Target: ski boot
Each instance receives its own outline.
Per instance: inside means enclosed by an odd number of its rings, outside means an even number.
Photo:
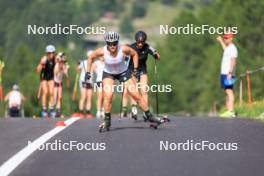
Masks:
[[[105,118],[104,117],[104,111],[102,110],[98,110],[96,114],[96,118],[101,119]]]
[[[101,123],[99,127],[99,132],[102,133],[100,132],[110,131],[111,123],[111,117],[110,113],[108,114],[109,113],[105,114],[104,120],[105,121]]]
[[[61,112],[58,108],[56,111],[56,116],[55,117],[59,118],[63,115],[61,115]]]
[[[135,105],[132,105],[131,112],[131,118],[134,118],[132,119],[137,120],[137,111],[138,113],[137,108]]]
[[[105,113],[103,108],[101,111],[101,118],[103,119],[105,117]]]
[[[40,117],[44,118],[48,117],[48,112],[47,114],[46,110],[42,109],[42,111],[40,113]]]
[[[127,116],[127,107],[123,107],[122,110],[121,114],[121,118],[126,118]]]
[[[96,114],[96,118],[101,119],[102,115],[101,117],[101,111],[99,109]]]
[[[145,122],[150,122],[150,123],[149,127],[155,129],[157,129],[159,125],[160,125],[165,122],[164,120],[157,117],[155,117],[148,111],[149,112],[145,112],[144,111],[143,116]]]
[[[56,111],[55,113],[54,109],[50,109],[48,113],[48,116],[52,118],[55,118],[56,116]]]

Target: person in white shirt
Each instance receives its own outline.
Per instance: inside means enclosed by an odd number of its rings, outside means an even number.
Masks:
[[[226,107],[227,111],[219,115],[222,117],[235,117],[235,113],[234,109],[235,103],[235,98],[233,88],[235,76],[236,63],[238,55],[238,52],[236,47],[232,41],[233,41],[233,34],[231,33],[224,33],[223,38],[219,36],[217,38],[218,41],[221,45],[224,51],[223,53],[221,65],[221,76],[220,78],[221,82],[221,86],[224,90],[226,95]]]
[[[3,100],[8,101],[8,112],[10,117],[18,117],[19,115],[19,111],[20,113],[22,101],[25,101],[26,99],[24,95],[19,91],[19,86],[15,84],[13,86],[13,90],[8,93]]]
[[[54,69],[54,100],[56,111],[56,117],[63,117],[63,115],[61,113],[61,109],[63,90],[63,84],[62,86],[63,77],[64,75],[67,79],[67,87],[69,87],[68,76],[68,72],[69,66],[67,63],[65,53],[61,52],[60,51],[56,57],[56,63]]]
[[[99,118],[103,118],[104,116],[103,101],[103,97],[102,80],[104,68],[104,63],[102,59],[103,58],[98,58],[92,65],[91,71],[92,69],[96,77],[95,81],[97,96],[97,110],[96,117]]]
[[[92,102],[93,84],[92,79],[88,81],[85,80],[85,74],[87,70],[87,59],[80,61],[80,63],[78,64],[76,69],[79,74],[80,72],[80,77],[79,82],[80,90],[81,96],[80,94],[79,109],[79,116],[82,117],[92,118],[93,116],[92,112],[91,114]],[[88,51],[87,54],[87,58],[92,52],[92,51]]]

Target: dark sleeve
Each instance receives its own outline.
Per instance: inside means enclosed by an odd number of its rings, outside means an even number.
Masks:
[[[149,45],[147,45],[148,49],[148,53],[152,55],[152,56],[156,58],[157,53],[156,49]]]

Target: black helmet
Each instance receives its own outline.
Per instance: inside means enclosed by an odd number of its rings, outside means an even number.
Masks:
[[[147,39],[147,34],[143,31],[138,31],[137,33],[136,31],[135,38],[136,41],[145,42]]]

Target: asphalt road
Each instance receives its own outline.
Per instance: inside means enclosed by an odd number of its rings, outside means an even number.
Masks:
[[[113,176],[119,175],[126,176],[169,176],[173,175],[188,176],[246,176],[251,175],[258,176],[263,176],[264,156],[264,123],[256,120],[234,119],[205,118],[187,117],[171,117],[172,121],[168,124],[162,126],[157,130],[150,129],[146,123],[142,122],[135,122],[131,119],[113,120],[112,128],[111,132],[101,133],[98,132],[99,121],[94,119],[82,119],[77,121],[50,139],[48,143],[58,143],[63,144],[72,142],[81,146],[88,146],[87,150],[83,149],[79,150],[76,147],[71,150],[53,150],[47,147],[48,150],[40,150],[36,151],[20,164],[10,175],[17,176],[82,176],[102,176],[100,175]],[[26,145],[28,140],[33,140],[54,127],[54,120],[34,119],[0,119],[0,158],[1,164]],[[205,147],[205,150],[176,150],[174,147],[180,143],[186,143],[188,140],[195,144],[206,140],[213,145],[220,143],[233,144],[233,150],[210,150]],[[160,145],[167,142],[171,146],[170,150],[160,150]]]

